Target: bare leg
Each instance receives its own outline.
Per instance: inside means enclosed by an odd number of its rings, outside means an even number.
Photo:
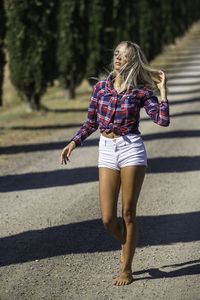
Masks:
[[[136,210],[137,202],[140,192],[143,181],[145,176],[146,166],[129,166],[121,168],[122,197],[123,217],[126,230],[126,241],[122,247],[123,261],[123,265],[121,275],[112,283],[115,285],[120,285],[129,284],[132,280],[132,262],[136,246],[137,240],[138,230],[138,226],[136,220]]]
[[[124,244],[125,240],[125,238],[123,232],[123,228],[117,219],[117,207],[118,197],[120,189],[121,180],[120,177],[120,171],[111,169],[110,168],[100,167],[99,170],[99,189],[100,203],[102,219],[104,226],[109,233],[118,240],[122,244]]]
[[[126,226],[123,218],[122,217],[123,224],[123,233],[126,238]],[[122,251],[121,249],[120,259],[123,264],[123,250]],[[122,209],[122,215],[123,217],[123,207]],[[122,249],[123,249],[123,245],[122,244]]]

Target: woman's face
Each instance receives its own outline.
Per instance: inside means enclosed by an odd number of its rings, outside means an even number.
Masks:
[[[123,43],[125,44],[122,44],[118,45],[114,52],[113,62],[114,66],[114,70],[119,71],[120,71],[121,68],[126,64],[127,64],[128,60],[128,49],[127,44]]]

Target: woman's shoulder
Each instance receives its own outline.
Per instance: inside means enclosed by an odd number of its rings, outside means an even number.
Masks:
[[[144,105],[144,102],[148,99],[152,97],[154,95],[150,86],[146,84],[145,84],[138,86],[138,88],[134,90],[134,92],[137,96],[138,97],[140,98],[141,103],[141,107],[145,106]]]
[[[102,80],[97,81],[94,86],[95,89],[97,90],[101,90],[105,88],[107,83],[107,80],[106,79],[102,79]]]

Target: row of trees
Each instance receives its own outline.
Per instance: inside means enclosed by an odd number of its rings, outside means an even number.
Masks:
[[[6,24],[5,15],[4,5],[2,1],[0,1],[0,106],[2,106],[2,89],[4,74],[5,57],[4,46],[4,41],[6,28]]]
[[[164,45],[174,42],[176,37],[182,35],[189,26],[200,17],[200,2],[196,0],[168,0],[131,0],[90,0],[6,0],[4,7],[0,7],[1,12],[0,25],[0,87],[3,79],[5,28],[6,32],[5,44],[8,55],[11,81],[22,97],[30,104],[34,103],[36,108],[40,109],[40,99],[48,85],[52,85],[55,79],[59,79],[63,87],[69,92],[72,99],[75,95],[75,89],[84,78],[96,77],[109,66],[111,60],[113,48],[122,40],[132,40],[139,44],[143,49],[149,61],[161,51]]]

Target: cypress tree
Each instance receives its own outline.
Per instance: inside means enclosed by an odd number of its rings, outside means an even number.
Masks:
[[[75,98],[75,89],[81,82],[84,77],[86,68],[86,60],[87,54],[86,52],[88,28],[87,21],[87,0],[61,0],[59,6],[57,20],[58,28],[57,51],[56,55],[57,59],[58,68],[59,76],[60,81],[63,86],[65,90],[65,98]]]
[[[162,51],[163,43],[162,37],[164,28],[162,28],[162,22],[161,5],[161,1],[159,0],[152,0],[150,5],[149,8],[150,9],[152,13],[151,24],[150,43],[149,52],[149,60],[153,59],[153,57]]]
[[[88,46],[87,65],[86,76],[88,79],[91,75],[92,76],[98,77],[100,73],[103,69],[103,66],[105,66],[105,60],[103,57],[104,51],[103,50],[105,46],[103,43],[104,42],[105,28],[106,26],[104,16],[105,18],[105,12],[107,8],[101,0],[94,0],[89,2],[89,13],[88,18],[89,22],[88,39]]]
[[[52,82],[56,76],[55,59],[55,32],[51,30],[55,25],[55,2],[52,0],[39,1],[41,0],[24,0],[20,1],[16,0],[8,0],[7,3],[8,28],[7,39],[7,47],[9,55],[10,78],[22,98],[27,100],[28,110],[36,109],[40,109],[40,98],[45,91],[49,82]]]
[[[0,106],[2,106],[3,105],[2,100],[3,95],[2,94],[2,88],[4,76],[4,66],[6,61],[5,60],[4,45],[4,41],[6,29],[6,24],[5,26],[6,20],[4,7],[4,3],[2,0],[0,3]]]
[[[162,35],[161,23],[160,0],[152,0],[150,4],[149,1],[145,1],[141,2],[136,0],[132,1],[124,0],[123,2],[118,0],[113,0],[113,22],[115,26],[115,33],[116,31],[115,40],[115,44],[119,43],[122,40],[130,40],[137,43],[144,49],[145,53],[149,59],[152,59],[154,55],[160,52],[163,44],[159,41]]]
[[[144,51],[148,60],[152,59],[151,58],[151,36],[153,28],[152,27],[152,17],[153,11],[148,0],[142,0],[138,1],[138,6],[139,30],[139,43],[142,48]]]
[[[172,4],[173,0],[168,1],[162,0],[161,1],[161,15],[162,19],[161,21],[161,25],[163,32],[162,36],[161,37],[161,41],[163,45],[173,43],[175,39],[176,34],[175,33],[176,31],[174,22],[174,18],[176,18],[177,18],[177,11],[174,11],[174,17],[173,16],[173,9]]]
[[[113,55],[114,44],[114,40],[116,35],[116,24],[113,19],[112,17],[113,5],[113,0],[108,0],[110,1],[103,0],[103,5],[105,8],[103,19],[102,21],[103,25],[103,30],[101,33],[101,56],[100,58],[101,64],[99,67],[100,73],[102,70],[106,70],[110,63],[111,59]]]
[[[107,73],[111,60],[113,53],[113,49],[116,43],[117,38],[118,34],[117,29],[117,17],[120,4],[120,0],[105,0],[101,1],[99,0],[95,0],[90,2],[89,7],[89,12],[90,12],[88,17],[89,21],[88,42],[88,47],[87,68],[86,75],[92,85],[93,81],[89,79],[91,76],[98,77],[103,72]]]
[[[186,14],[182,20],[182,22],[186,25],[187,29],[193,22],[197,21],[200,17],[200,1],[198,0],[189,0],[185,2],[184,3],[184,9],[186,10]]]
[[[190,12],[187,8],[188,0],[187,3],[179,0],[172,2],[172,10],[171,10],[173,22],[173,34],[175,37],[178,36],[182,35],[187,28],[189,24],[188,25],[188,20],[187,15],[191,14],[190,13]]]
[[[120,41],[125,40],[130,40],[137,43],[139,39],[138,30],[138,20],[137,1],[135,0],[130,2],[129,0],[124,0],[123,2],[119,0],[113,0],[113,26],[115,31],[114,32],[114,37],[115,45],[117,45]]]

